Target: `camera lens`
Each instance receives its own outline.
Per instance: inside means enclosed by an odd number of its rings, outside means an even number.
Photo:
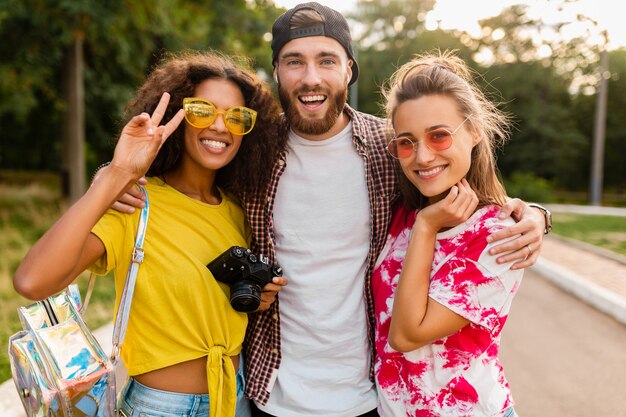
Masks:
[[[245,280],[241,280],[232,284],[231,289],[230,302],[232,307],[237,311],[244,312],[250,312],[256,310],[260,304],[260,297],[261,289],[258,285]]]

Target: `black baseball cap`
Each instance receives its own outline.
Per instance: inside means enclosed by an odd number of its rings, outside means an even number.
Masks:
[[[291,40],[304,37],[317,36],[324,36],[333,38],[341,44],[346,51],[349,58],[353,61],[352,70],[352,76],[348,85],[352,84],[357,80],[359,71],[358,66],[353,54],[350,31],[345,17],[340,13],[328,7],[315,2],[302,3],[290,9],[277,18],[272,27],[272,41],[271,46],[273,54],[271,60],[275,63],[279,53],[283,46]],[[295,29],[290,29],[290,23],[294,13],[303,9],[310,9],[315,11],[323,17],[325,21],[313,26]]]

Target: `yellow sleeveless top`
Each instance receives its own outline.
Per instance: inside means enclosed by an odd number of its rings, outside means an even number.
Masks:
[[[229,357],[240,353],[247,323],[247,314],[234,311],[229,302],[229,286],[215,280],[206,265],[231,246],[236,245],[247,247],[249,234],[245,224],[243,210],[224,194],[220,205],[209,205],[188,197],[156,178],[150,178],[146,187],[150,205],[150,211],[144,245],[145,255],[144,262],[140,265],[127,329],[121,355],[129,374],[133,376],[201,357],[207,357],[207,374],[211,416],[234,416],[236,401],[236,385],[235,372]],[[107,253],[90,268],[95,274],[103,275],[115,269],[116,313],[130,260],[138,223],[139,209],[132,215],[109,210],[91,231],[104,243]]]

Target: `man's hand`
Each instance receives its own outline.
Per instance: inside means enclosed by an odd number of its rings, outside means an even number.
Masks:
[[[509,201],[502,207],[499,217],[501,219],[511,216],[518,222],[514,225],[496,232],[488,237],[488,242],[493,242],[513,236],[518,235],[522,235],[490,249],[490,254],[495,255],[502,253],[511,252],[496,259],[498,263],[504,263],[517,260],[510,269],[521,269],[531,266],[535,264],[539,256],[543,241],[545,226],[545,219],[542,213],[537,209],[530,208],[526,203],[521,200],[516,198]]]
[[[146,197],[137,186],[131,185],[126,189],[125,193],[116,200],[110,208],[123,213],[134,213],[135,209],[142,209],[144,206]],[[91,185],[110,167],[108,166],[103,166],[95,172]],[[145,177],[141,177],[136,183],[142,185],[146,185],[147,181]]]
[[[113,209],[120,212],[127,213],[133,213],[137,207],[140,209],[144,207],[145,203],[146,196],[141,191],[138,187],[130,186],[126,191],[111,207]],[[145,177],[141,177],[137,182],[137,184],[144,185],[148,184]]]
[[[283,286],[287,285],[288,281],[286,277],[274,277],[271,283],[266,284],[263,288],[261,294],[261,302],[259,308],[255,312],[265,311],[265,310],[269,309],[270,305],[275,301],[278,293]]]

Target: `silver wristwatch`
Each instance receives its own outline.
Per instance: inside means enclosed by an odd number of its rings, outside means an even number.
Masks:
[[[543,212],[544,216],[545,224],[544,234],[547,234],[551,232],[552,228],[552,216],[550,211],[544,207],[536,203],[528,203],[528,206],[531,207],[536,208]]]

